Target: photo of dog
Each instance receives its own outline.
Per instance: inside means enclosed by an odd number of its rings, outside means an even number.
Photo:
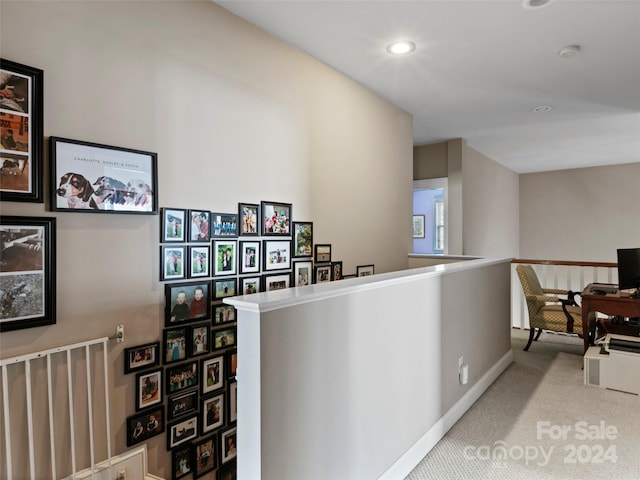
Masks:
[[[150,204],[152,199],[152,191],[150,186],[142,180],[138,179],[130,180],[127,185],[127,189],[128,193],[133,205],[137,207],[142,207]]]
[[[90,182],[82,175],[70,172],[62,176],[58,187],[55,193],[60,197],[67,198],[68,208],[81,209],[99,209],[98,205],[94,196],[94,190]]]
[[[127,198],[129,194],[127,187],[124,183],[111,177],[101,176],[92,184],[95,186],[95,195],[99,205],[104,203],[113,205],[114,204],[123,205],[127,202]]]

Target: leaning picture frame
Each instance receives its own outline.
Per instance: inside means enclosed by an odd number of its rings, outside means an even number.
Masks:
[[[342,280],[342,274],[343,262],[341,261],[334,261],[331,263],[332,269],[332,281]]]
[[[292,204],[275,202],[262,201],[260,207],[262,221],[261,226],[261,231],[263,236],[291,236]]]
[[[157,165],[157,153],[52,136],[49,140],[50,169],[50,207],[54,211],[93,213],[108,213],[156,215],[158,210]]]
[[[332,268],[331,264],[325,264],[323,265],[314,265],[314,283],[318,284],[319,283],[329,282],[332,281]]]
[[[314,262],[319,263],[331,263],[331,254],[332,248],[331,244],[315,244],[314,247]]]
[[[125,364],[124,369],[124,373],[127,374],[159,365],[160,361],[160,342],[153,342],[151,343],[125,348],[124,355]]]
[[[311,257],[313,254],[313,222],[293,222],[293,258],[306,257]]]
[[[0,304],[0,332],[50,325],[56,323],[56,217],[27,217],[2,215],[0,219],[0,289],[4,300]]]
[[[375,265],[372,264],[368,265],[360,265],[356,267],[356,276],[360,277],[362,276],[366,276],[373,275],[375,272],[374,266]]]
[[[186,243],[186,210],[177,208],[162,208],[161,234],[160,239],[161,243],[166,243],[171,242],[182,243]]]
[[[263,240],[263,272],[291,269],[291,241],[287,240]]]
[[[43,203],[43,70],[0,58],[0,72],[3,78],[3,83],[0,89],[0,201],[9,201]]]
[[[308,285],[313,283],[313,261],[297,261],[293,263],[293,267],[294,285],[295,287]]]

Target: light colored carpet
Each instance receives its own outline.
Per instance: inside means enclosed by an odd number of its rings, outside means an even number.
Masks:
[[[640,480],[640,396],[583,385],[582,342],[579,338],[544,333],[538,342],[533,343],[529,352],[522,352],[528,332],[512,330],[514,361],[506,370],[409,475],[406,480],[444,479],[573,480],[605,479],[610,480]],[[549,433],[565,428],[566,434],[553,439]]]

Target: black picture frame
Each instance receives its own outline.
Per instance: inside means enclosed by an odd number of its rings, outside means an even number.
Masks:
[[[236,345],[236,326],[225,326],[225,327],[213,329],[212,332],[212,347],[214,351],[223,350],[232,347]]]
[[[341,261],[334,261],[331,263],[332,271],[332,281],[335,281],[343,279],[342,278],[343,262]]]
[[[227,213],[211,212],[210,216],[211,238],[221,238],[238,237],[238,213]]]
[[[235,462],[231,462],[223,466],[218,469],[217,474],[216,480],[237,480],[237,465]]]
[[[263,236],[291,236],[292,203],[287,203],[277,202],[261,201],[260,207],[261,215],[261,231]]]
[[[293,222],[293,226],[292,230],[293,234],[293,242],[292,253],[294,258],[304,258],[313,256],[313,222],[301,222]]]
[[[356,268],[356,275],[357,277],[373,275],[375,274],[375,268],[373,264],[369,264],[367,265],[358,265]]]
[[[240,241],[239,244],[238,254],[239,264],[239,273],[242,274],[259,273],[261,266],[261,242],[256,240],[257,241]]]
[[[156,366],[160,364],[160,342],[154,342],[131,347],[124,349],[124,373],[127,374]]]
[[[238,241],[234,239],[215,239],[213,242],[213,253],[212,257],[213,265],[213,272],[214,276],[218,276],[237,275],[237,261]]]
[[[207,395],[215,391],[224,387],[225,371],[225,355],[218,355],[201,360],[201,364],[200,368],[201,372],[201,392],[203,396]]]
[[[236,458],[237,453],[236,448],[237,445],[236,440],[236,428],[235,426],[220,432],[220,454],[221,465],[229,462]]]
[[[146,441],[150,438],[165,432],[165,414],[164,405],[159,405],[137,413],[131,416],[127,417],[127,447]]]
[[[189,391],[182,392],[168,397],[167,404],[167,418],[169,422],[184,416],[198,411],[199,405],[199,397],[197,388]]]
[[[176,208],[162,208],[162,216],[160,238],[160,243],[167,243],[171,242],[178,243],[186,243],[187,223],[186,209]]]
[[[0,149],[0,201],[43,203],[43,70],[5,59],[0,57],[0,70],[7,75],[0,86]]]
[[[236,308],[232,305],[228,305],[220,302],[212,304],[212,320],[214,325],[217,324],[229,323],[236,322]]]
[[[136,375],[136,411],[140,411],[158,404],[162,403],[163,395],[162,380],[163,372],[162,368],[141,372]]]
[[[232,278],[213,279],[214,297],[217,300],[229,297],[237,295],[237,287],[238,283],[236,277]]]
[[[240,293],[242,295],[247,295],[257,293],[261,291],[261,281],[262,277],[259,275],[255,276],[242,277],[240,278],[241,282]]]
[[[172,480],[178,480],[187,476],[193,473],[192,462],[192,447],[191,443],[187,443],[175,448],[171,450],[172,466]]]
[[[314,244],[314,263],[331,263],[331,258],[332,244]]]
[[[50,207],[54,211],[86,213],[158,215],[157,153],[53,136],[49,138],[50,174]]]
[[[263,241],[263,250],[262,254],[263,262],[263,273],[274,271],[291,269],[291,240],[274,240],[268,239]]]
[[[238,236],[259,236],[260,232],[259,228],[260,220],[260,205],[251,203],[238,203]]]
[[[287,273],[278,273],[267,275],[263,275],[262,279],[263,287],[263,291],[268,292],[272,291],[285,289],[290,288],[291,284],[291,273],[289,272]]]
[[[197,357],[208,354],[210,351],[210,341],[211,321],[207,321],[205,322],[196,323],[190,325],[190,344],[189,357]]]
[[[193,278],[210,277],[210,250],[210,245],[198,245],[196,246],[189,246],[188,250],[189,264],[189,278]]]
[[[226,407],[225,391],[223,390],[206,397],[201,397],[200,419],[201,435],[207,434],[225,425]]]
[[[228,383],[227,394],[227,417],[229,425],[234,425],[237,420],[237,383],[235,380]]]
[[[0,332],[50,325],[56,324],[56,218],[45,217],[0,216],[0,257],[2,261],[0,267],[0,288],[3,292],[3,300],[0,304]]]
[[[225,351],[226,378],[230,379],[235,381],[237,370],[237,348],[233,348]]]
[[[192,440],[198,436],[198,413],[181,419],[169,424],[167,428],[168,430],[166,437],[167,443],[167,450],[171,450],[176,447]]]
[[[186,270],[190,267],[187,260],[187,249],[186,245],[160,245],[160,263],[159,267],[160,277],[160,281],[169,281],[185,279],[187,276]]]
[[[172,395],[178,392],[187,390],[198,386],[199,382],[199,369],[198,360],[192,360],[192,361],[165,367],[166,380],[165,383],[165,388],[168,395]]]
[[[189,343],[188,338],[189,330],[187,326],[179,326],[171,328],[167,328],[163,330],[163,364],[166,365],[186,360],[189,349]]]
[[[313,263],[310,259],[309,261],[295,261],[293,264],[293,285],[294,287],[309,285],[313,283]]]
[[[190,282],[174,283],[165,285],[165,326],[170,327],[186,323],[205,320],[211,318],[211,283],[208,279]],[[184,301],[180,300],[184,297]]]
[[[210,214],[209,210],[189,209],[187,217],[189,223],[188,232],[188,237],[187,241],[196,243],[199,242],[210,242]]]
[[[218,456],[217,435],[211,435],[211,436],[199,439],[193,442],[192,447],[192,465],[194,465],[194,472],[193,479],[202,478],[205,474],[214,471],[218,464]]]
[[[320,283],[328,282],[332,281],[332,264],[320,264],[318,265],[314,265],[313,283],[317,284]]]

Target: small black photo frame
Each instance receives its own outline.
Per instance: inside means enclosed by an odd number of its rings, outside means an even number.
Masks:
[[[189,246],[189,278],[210,277],[210,245],[203,245],[201,246]]]
[[[174,283],[165,285],[165,326],[169,327],[194,321],[209,319],[211,314],[211,302],[210,281],[201,281]]]
[[[56,218],[38,217],[0,216],[0,288],[3,298],[0,304],[0,332],[56,324]]]
[[[236,321],[236,308],[232,305],[227,305],[223,303],[217,303],[213,305],[213,323],[218,324],[234,322]]]
[[[214,293],[215,299],[220,299],[236,295],[237,289],[237,278],[232,278],[228,279],[213,279]]]
[[[291,284],[291,273],[282,273],[284,274],[279,274],[263,275],[264,292],[266,292],[285,289],[289,288]]]
[[[263,272],[290,269],[291,267],[291,241],[287,240],[263,240]]]
[[[263,236],[291,236],[292,204],[286,203],[262,201],[261,204],[262,226],[261,226]]]
[[[198,361],[197,360],[184,363],[178,365],[166,367],[166,390],[169,395],[198,386]]]
[[[313,283],[313,261],[296,261],[293,265],[294,285],[295,287],[308,285]]]
[[[225,392],[222,391],[214,395],[201,398],[201,434],[203,435],[216,429],[224,425],[225,421]]]
[[[240,294],[247,295],[257,293],[261,291],[261,276],[257,276],[245,277],[241,277],[241,287]]]
[[[238,232],[239,236],[259,236],[259,230],[260,215],[259,208],[260,208],[258,204],[246,203],[238,203],[238,223],[239,228]]]
[[[157,168],[157,153],[50,136],[50,157],[51,179],[50,192],[51,210],[57,211],[96,213],[122,213],[156,215],[158,211]]]
[[[362,276],[366,276],[373,275],[375,272],[374,266],[375,265],[372,264],[368,265],[360,265],[356,267],[356,276],[360,277]]]
[[[331,244],[315,244],[314,247],[314,261],[317,263],[331,263]]]
[[[343,262],[341,261],[335,261],[331,263],[332,269],[332,281],[342,280],[342,272]]]
[[[210,338],[211,322],[207,321],[190,325],[190,356],[193,357],[204,355],[210,352]]]
[[[200,478],[207,473],[212,471],[216,468],[218,463],[217,436],[212,434],[211,436],[199,439],[193,442],[192,453],[193,451],[193,465],[195,466],[194,479]]]
[[[0,201],[7,201],[43,203],[43,70],[0,58],[0,69],[3,79],[0,89],[0,146],[3,151],[0,155]]]
[[[193,472],[192,465],[192,453],[191,444],[185,444],[175,448],[171,451],[172,461],[172,480],[178,480],[185,477]]]
[[[225,349],[236,345],[236,327],[225,327],[212,330],[213,340],[213,349],[218,350]]]
[[[177,326],[179,327],[168,328],[163,330],[163,336],[164,354],[163,363],[165,365],[181,361],[187,359],[188,345],[188,327],[184,326]]]
[[[293,257],[295,258],[312,257],[313,253],[313,222],[293,222]]]
[[[227,368],[226,377],[229,379],[235,379],[237,371],[237,348],[226,350],[225,355],[225,361]]]
[[[127,447],[143,442],[152,437],[165,432],[165,414],[163,405],[159,405],[138,413],[127,418]]]
[[[124,349],[124,356],[125,362],[124,373],[126,374],[159,365],[160,361],[160,356],[159,352],[160,342],[154,342]]]
[[[188,233],[188,242],[210,242],[210,235],[209,218],[210,212],[205,210],[188,210],[188,217],[189,224]]]
[[[227,390],[228,394],[227,402],[228,408],[228,416],[227,416],[229,424],[234,424],[237,420],[237,381],[232,381],[234,382],[230,382]]]
[[[197,388],[183,393],[179,393],[175,395],[168,397],[167,414],[168,421],[172,421],[183,416],[197,411],[199,406],[198,401],[198,393]]]
[[[171,450],[175,447],[191,440],[198,436],[198,415],[194,414],[181,420],[176,421],[168,426],[167,439],[167,450]]]
[[[177,208],[163,208],[162,211],[161,234],[161,242],[164,243],[168,242],[185,243],[186,241],[186,210]]]
[[[213,241],[213,248],[214,276],[233,275],[237,274],[237,261],[236,257],[238,244],[237,240],[223,239],[217,239]]]
[[[330,263],[325,265],[314,265],[314,283],[321,283],[328,282],[332,281],[332,268]]]
[[[160,247],[160,265],[159,269],[160,273],[160,281],[178,280],[186,278],[186,274],[185,270],[188,266],[186,253],[187,247],[183,245],[164,245]]]
[[[221,463],[223,464],[227,463],[235,458],[237,454],[236,447],[236,427],[234,427],[229,429],[225,430],[220,433],[221,457]]]
[[[202,380],[201,385],[202,395],[206,395],[215,391],[223,387],[224,385],[224,377],[225,373],[224,366],[225,364],[224,359],[224,355],[219,355],[211,358],[203,359],[201,363]]]
[[[261,243],[258,241],[241,241],[239,244],[239,268],[240,274],[256,273],[260,272],[260,257]]]
[[[238,237],[238,213],[223,213],[211,212],[210,216],[211,238]]]
[[[141,372],[136,375],[136,410],[140,411],[162,402],[162,378],[163,370],[160,368],[156,370]]]

